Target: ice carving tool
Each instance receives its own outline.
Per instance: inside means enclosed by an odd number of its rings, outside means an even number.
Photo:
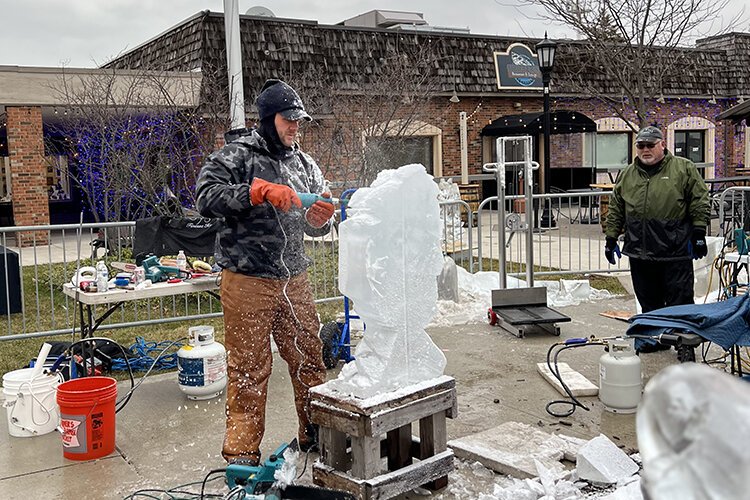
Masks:
[[[337,198],[332,198],[324,197],[318,194],[310,193],[298,193],[297,194],[301,201],[303,207],[308,208],[318,201],[333,204],[341,204],[341,200]]]

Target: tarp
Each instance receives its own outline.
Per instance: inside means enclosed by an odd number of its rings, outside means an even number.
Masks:
[[[627,331],[627,335],[640,335],[657,336],[663,333],[670,333],[674,331],[684,331],[696,334],[707,340],[715,343],[726,350],[735,345],[744,346],[750,346],[750,326],[747,321],[750,317],[750,295],[745,294],[723,301],[710,304],[684,305],[668,307],[637,315],[630,320],[632,324]],[[643,340],[647,343],[654,343],[649,340]],[[636,340],[636,347],[641,343]]]
[[[216,235],[221,225],[221,221],[217,219],[181,217],[158,216],[137,220],[135,228],[133,251],[136,262],[140,263],[147,254],[153,254],[157,256],[175,255],[182,249],[188,257],[208,257],[213,255],[215,245]]]

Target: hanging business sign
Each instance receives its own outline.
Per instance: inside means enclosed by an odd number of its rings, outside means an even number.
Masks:
[[[502,89],[523,90],[527,89],[540,90],[543,88],[542,83],[542,75],[539,66],[537,56],[530,48],[523,44],[519,43],[514,43],[508,47],[507,52],[494,52],[494,56],[498,89]]]

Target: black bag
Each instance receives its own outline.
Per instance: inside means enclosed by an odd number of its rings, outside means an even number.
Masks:
[[[193,257],[211,257],[214,253],[217,232],[221,226],[221,219],[158,216],[136,220],[133,249],[133,254],[137,264],[140,264],[145,257],[150,254],[158,256],[175,255],[182,249],[186,255]]]

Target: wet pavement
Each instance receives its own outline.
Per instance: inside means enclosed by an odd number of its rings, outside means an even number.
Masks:
[[[210,470],[225,466],[220,454],[224,428],[224,397],[203,401],[189,401],[179,389],[175,373],[150,377],[135,391],[131,400],[116,416],[116,452],[105,458],[83,463],[63,458],[60,435],[56,433],[30,438],[9,437],[5,416],[0,422],[0,498],[22,498],[31,494],[39,498],[121,498],[142,488],[166,489],[203,479]],[[549,345],[561,339],[594,335],[602,337],[624,333],[626,323],[600,316],[600,312],[610,310],[632,310],[633,298],[616,298],[559,309],[573,320],[561,325],[561,338],[542,333],[531,333],[524,338],[517,338],[498,328],[483,323],[434,328],[427,331],[447,356],[446,374],[456,378],[459,416],[448,421],[448,440],[489,429],[507,421],[516,421],[535,426],[548,432],[562,433],[587,439],[603,433],[627,451],[636,449],[635,416],[607,412],[596,397],[581,398],[590,411],[579,409],[569,418],[555,418],[546,413],[545,404],[561,396],[536,372],[536,363],[544,361]],[[261,450],[267,457],[279,444],[295,437],[296,425],[290,379],[284,362],[274,354],[274,368],[269,389],[266,432]],[[598,361],[603,352],[601,345],[566,350],[560,360],[598,384]],[[664,351],[642,356],[643,372],[646,381],[663,367],[677,362],[675,351]],[[301,482],[310,482],[310,463],[318,456],[311,454]],[[218,480],[213,482],[215,491],[227,492]],[[122,394],[129,389],[129,381],[118,385]],[[185,489],[195,492],[201,490],[199,484]],[[328,376],[336,376],[336,370],[330,370]],[[298,465],[302,469],[304,455]]]

